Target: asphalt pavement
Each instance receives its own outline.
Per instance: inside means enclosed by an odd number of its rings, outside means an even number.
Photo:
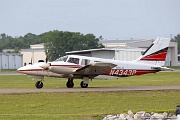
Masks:
[[[111,92],[120,91],[144,91],[161,90],[180,90],[180,86],[179,85],[177,86],[138,86],[122,87],[97,87],[81,88],[64,88],[48,89],[35,89],[37,88],[31,89],[0,89],[0,94],[4,94],[19,93],[35,93],[39,92],[37,93],[44,92],[108,92],[113,91]]]

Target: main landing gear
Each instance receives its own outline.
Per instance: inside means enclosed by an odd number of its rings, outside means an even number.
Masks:
[[[88,77],[83,77],[83,80],[80,84],[81,88],[87,88],[88,87],[89,79]]]
[[[80,84],[81,88],[87,88],[88,87],[89,79],[88,77],[83,77],[83,80]],[[67,88],[73,88],[74,87],[73,78],[68,78],[68,80],[66,84]]]
[[[86,82],[85,84],[83,80],[80,84],[81,88],[87,88],[88,86],[88,84]]]
[[[83,77],[83,80],[80,84],[81,88],[87,88],[88,87],[89,79],[88,77]],[[73,88],[74,86],[73,78],[68,78],[68,80],[66,84],[67,88]]]
[[[73,78],[68,78],[68,80],[66,84],[67,88],[73,88],[74,87]]]

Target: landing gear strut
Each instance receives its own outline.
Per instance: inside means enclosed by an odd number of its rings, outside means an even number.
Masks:
[[[43,86],[43,82],[41,81],[37,81],[35,84],[35,85],[37,89],[41,89]]]
[[[74,87],[73,78],[68,78],[68,80],[66,84],[67,88],[73,88]]]

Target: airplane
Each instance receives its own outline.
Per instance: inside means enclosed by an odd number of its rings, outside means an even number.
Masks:
[[[94,57],[90,57],[77,55],[68,55],[61,57],[58,59],[52,62],[42,62],[36,63],[32,65],[23,66],[17,70],[19,72],[27,75],[33,78],[37,78],[41,80],[37,81],[35,85],[37,89],[42,89],[43,85],[44,76],[51,77],[64,78],[68,78],[68,80],[66,84],[67,88],[73,88],[74,84],[73,80],[76,79],[82,79],[82,81],[79,85],[83,88],[87,88],[90,80],[94,79],[100,76],[105,76],[124,77],[154,73],[161,71],[168,70],[173,70],[171,69],[163,66],[165,62],[166,57],[170,40],[169,38],[157,38],[137,60],[129,61],[122,61],[111,59],[106,59]]]

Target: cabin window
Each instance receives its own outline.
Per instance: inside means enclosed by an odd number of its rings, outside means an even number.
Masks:
[[[79,58],[74,58],[70,57],[68,61],[68,62],[72,63],[79,64]]]
[[[81,64],[82,65],[88,65],[90,62],[90,60],[84,59],[82,59]]]

